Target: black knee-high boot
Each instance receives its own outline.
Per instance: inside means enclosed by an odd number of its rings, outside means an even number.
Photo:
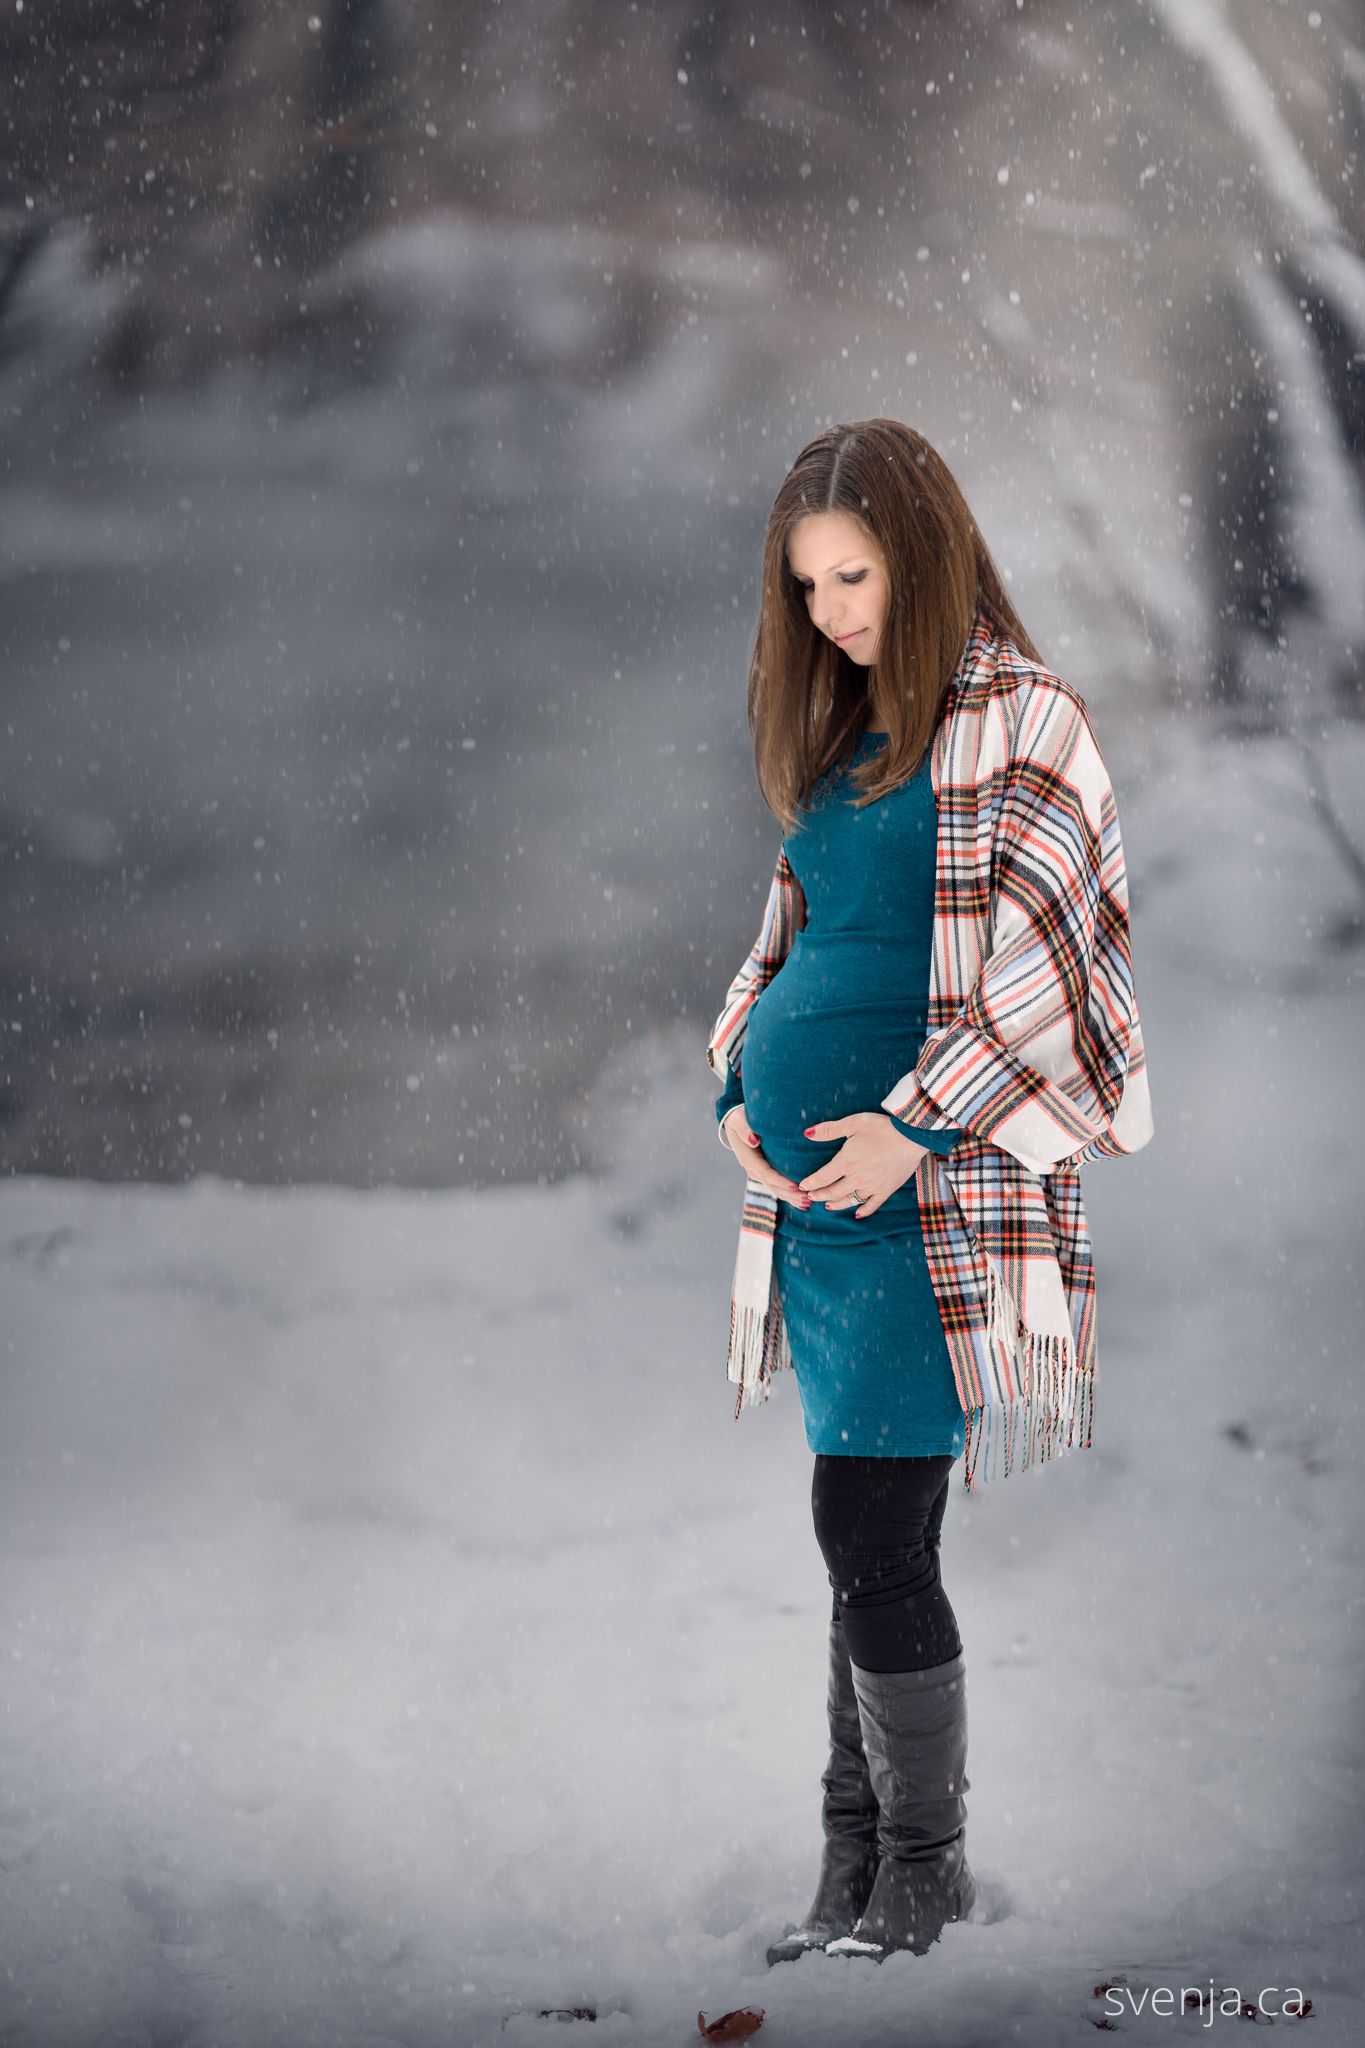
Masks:
[[[964,1655],[960,1650],[951,1660],[923,1670],[872,1672],[850,1665],[868,1768],[880,1811],[878,1834],[880,1857],[875,1882],[858,1922],[850,1934],[825,1944],[827,1954],[868,1955],[877,1961],[898,1948],[924,1954],[949,1921],[968,1917],[976,1890],[965,1852],[967,1723]]]
[[[836,1614],[829,1623],[827,1706],[830,1740],[829,1760],[822,1778],[824,1843],[816,1896],[804,1921],[766,1951],[769,1964],[798,1957],[808,1949],[821,1948],[853,1929],[871,1894],[878,1864],[877,1834],[881,1811],[864,1751],[861,1720],[841,1621]]]

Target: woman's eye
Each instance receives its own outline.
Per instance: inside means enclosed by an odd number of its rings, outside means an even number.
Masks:
[[[843,576],[839,579],[846,584],[853,585],[861,582],[864,578],[867,572],[866,570]]]
[[[841,575],[839,580],[846,585],[856,585],[866,578],[867,570],[863,570],[845,575]],[[809,594],[814,588],[813,584],[799,579],[794,579],[799,590],[804,594]]]

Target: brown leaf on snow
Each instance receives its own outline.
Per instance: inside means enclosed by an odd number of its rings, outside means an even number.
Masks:
[[[708,2025],[702,2012],[697,2013],[698,2032],[708,2041],[725,2043],[743,2040],[754,2034],[762,2025],[765,2009],[741,2008],[727,2013]]]

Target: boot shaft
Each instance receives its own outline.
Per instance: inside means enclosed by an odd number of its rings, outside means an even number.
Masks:
[[[960,1651],[952,1660],[923,1670],[881,1674],[850,1666],[867,1766],[882,1818],[879,1833],[882,1852],[907,1861],[931,1855],[959,1833],[966,1821],[967,1761],[966,1656]]]
[[[835,1834],[874,1838],[880,1811],[865,1755],[859,1706],[841,1623],[837,1617],[830,1620],[828,1635],[827,1716],[830,1747],[828,1761],[821,1780],[823,1791],[822,1817],[826,1839]]]

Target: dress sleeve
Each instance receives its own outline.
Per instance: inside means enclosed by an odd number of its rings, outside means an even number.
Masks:
[[[957,1145],[964,1133],[958,1128],[929,1129],[913,1125],[892,1114],[890,1121],[906,1135],[925,1148],[939,1154],[947,1154]]]
[[[1153,1135],[1132,969],[1126,872],[1115,801],[1085,705],[1076,693],[1050,677],[1034,686],[1023,703],[1003,778],[991,852],[989,949],[980,973],[953,1020],[926,1039],[914,1068],[899,1080],[879,1105],[890,1115],[929,1130],[959,1129],[1003,1148],[1036,1174],[1100,1152],[1135,1152]]]
[[[727,1066],[727,1077],[724,1089],[716,1099],[716,1110],[719,1140],[727,1149],[731,1149],[721,1127],[728,1111],[745,1100],[742,1078]]]

